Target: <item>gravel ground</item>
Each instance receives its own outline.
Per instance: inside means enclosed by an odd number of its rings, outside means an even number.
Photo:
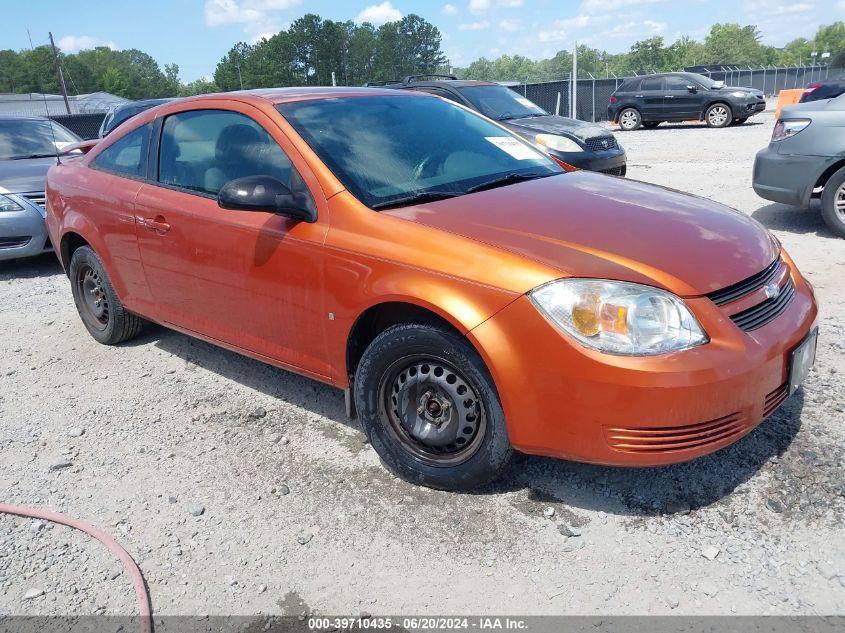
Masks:
[[[845,242],[827,232],[818,213],[793,210],[758,199],[749,186],[753,154],[768,142],[774,117],[767,113],[738,128],[711,130],[698,125],[676,125],[618,135],[629,152],[630,176],[713,198],[747,212],[774,231],[815,286],[822,306],[818,362],[806,385],[761,427],[733,446],[692,463],[657,469],[630,470],[594,467],[543,458],[519,457],[501,482],[476,494],[444,493],[407,485],[384,471],[357,424],[345,420],[341,392],[158,327],[149,327],[138,340],[116,348],[101,347],[86,333],[74,309],[68,282],[51,257],[0,264],[0,498],[8,502],[50,509],[89,521],[113,534],[137,560],[146,577],[157,614],[411,614],[845,614],[845,390],[840,376],[845,372]],[[64,527],[0,515],[0,614],[132,614],[135,610],[131,584],[115,558],[98,542]]]

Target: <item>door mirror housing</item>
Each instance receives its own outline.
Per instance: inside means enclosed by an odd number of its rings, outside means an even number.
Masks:
[[[694,94],[698,92],[698,88],[694,85],[689,85],[688,84],[687,89],[689,92]]]
[[[224,209],[260,212],[268,212],[288,217],[292,219],[311,223],[315,222],[317,218],[313,203],[308,194],[303,192],[292,192],[288,186],[272,176],[261,175],[240,178],[227,182],[220,190],[218,194],[218,205]]]

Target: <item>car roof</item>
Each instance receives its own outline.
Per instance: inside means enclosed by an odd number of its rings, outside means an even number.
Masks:
[[[241,100],[245,101],[258,100],[269,102],[275,105],[288,102],[352,97],[375,96],[397,96],[398,92],[394,89],[366,87],[288,87],[282,88],[258,89],[201,95],[180,99],[179,102],[189,102],[203,100]]]
[[[16,120],[20,121],[25,120],[34,120],[45,121],[50,120],[48,117],[39,115],[28,115],[6,114],[0,114],[0,120]]]

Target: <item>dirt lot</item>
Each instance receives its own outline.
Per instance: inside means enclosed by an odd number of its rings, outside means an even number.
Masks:
[[[357,425],[345,420],[340,392],[155,326],[131,344],[110,348],[97,345],[85,331],[73,307],[68,281],[51,258],[0,265],[0,500],[47,508],[87,520],[113,533],[136,558],[148,581],[157,614],[357,613],[388,614],[647,614],[845,614],[845,269],[845,243],[826,230],[818,213],[792,210],[757,198],[749,185],[753,154],[768,142],[774,118],[768,113],[740,127],[718,130],[684,124],[619,135],[631,160],[629,176],[713,198],[748,213],[775,232],[816,288],[821,305],[819,357],[808,383],[767,422],[734,446],[693,463],[653,470],[610,469],[531,457],[518,458],[503,481],[479,494],[450,494],[418,488],[393,478],[382,468]],[[97,542],[66,528],[2,516],[0,520],[0,614],[133,613],[131,585],[115,559]]]

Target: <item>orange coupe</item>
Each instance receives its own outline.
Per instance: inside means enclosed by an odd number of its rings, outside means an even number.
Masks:
[[[467,490],[492,479],[505,467],[513,450],[602,464],[644,466],[690,460],[735,442],[773,412],[801,383],[815,359],[817,309],[812,289],[774,237],[755,221],[722,205],[659,187],[562,167],[534,146],[466,108],[434,96],[377,89],[310,89],[302,88],[219,94],[174,101],[139,115],[88,151],[49,170],[46,220],[86,329],[102,344],[116,344],[137,335],[146,319],[346,390],[349,414],[358,414],[375,450],[390,469],[409,480],[440,488]]]

